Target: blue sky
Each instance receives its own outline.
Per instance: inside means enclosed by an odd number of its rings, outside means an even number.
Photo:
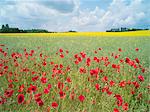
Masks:
[[[150,0],[0,0],[0,25],[8,23],[9,25],[13,27],[17,27],[26,29],[39,28],[46,29],[50,31],[66,31],[70,30],[85,31],[104,31],[111,28],[119,27],[123,27],[146,28],[150,28]]]

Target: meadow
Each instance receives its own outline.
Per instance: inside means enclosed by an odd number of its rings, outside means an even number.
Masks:
[[[144,32],[118,33],[68,33],[46,34],[0,34],[0,112],[149,112],[150,110],[150,49],[150,34],[149,30]]]

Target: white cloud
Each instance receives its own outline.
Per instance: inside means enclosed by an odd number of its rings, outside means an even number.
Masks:
[[[83,13],[79,13],[79,22],[80,30],[87,31],[104,31],[113,27],[133,27],[137,25],[141,20],[146,18],[147,16],[148,18],[148,14],[145,13],[146,9],[145,11],[143,8],[142,0],[134,0],[126,2],[128,1],[126,0],[113,0],[113,1],[110,5],[107,10],[100,11],[100,8],[98,12],[94,11],[89,11],[89,13],[85,12],[87,13],[81,12]],[[100,17],[97,15],[100,14]],[[85,27],[82,26],[85,25]],[[92,13],[95,12],[97,13]],[[150,18],[150,15],[149,16]]]
[[[7,23],[11,25],[23,28],[43,28],[47,29],[51,31],[65,31],[73,29],[77,29],[79,31],[104,31],[113,27],[129,27],[140,26],[137,24],[148,24],[150,21],[148,18],[150,18],[149,10],[148,8],[149,6],[147,2],[144,2],[147,0],[113,0],[109,7],[104,9],[101,9],[98,4],[96,5],[94,10],[88,9],[83,9],[80,5],[80,0],[12,0],[2,0],[4,1],[0,1],[0,24],[4,24]]]

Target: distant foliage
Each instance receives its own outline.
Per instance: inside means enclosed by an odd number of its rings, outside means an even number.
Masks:
[[[113,28],[109,30],[106,30],[106,32],[122,32],[135,31],[144,30],[148,30],[150,29],[145,29],[133,28],[126,28],[120,27],[122,28]]]
[[[25,30],[21,30],[18,28],[10,28],[8,24],[4,25],[3,24],[1,30],[0,28],[0,33],[48,33],[48,31],[43,29],[37,29]]]

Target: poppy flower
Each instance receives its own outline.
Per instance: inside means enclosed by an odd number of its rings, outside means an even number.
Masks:
[[[97,76],[99,72],[99,70],[97,68],[95,69],[90,70],[90,75],[93,76]]]
[[[121,95],[118,94],[116,95],[115,96],[117,100],[117,104],[118,106],[122,106],[123,100],[121,96]]]
[[[31,93],[29,92],[36,92],[37,88],[37,87],[31,84],[27,91],[27,92]]]
[[[137,63],[141,63],[140,62],[138,58],[135,58],[135,60]]]
[[[95,84],[95,87],[97,91],[100,90],[100,85],[99,84]]]
[[[72,81],[70,77],[67,77],[66,81],[69,83],[72,82]]]
[[[39,76],[35,76],[33,77],[32,78],[33,83],[34,81],[38,80]]]
[[[43,100],[41,100],[36,103],[40,106],[43,106],[44,104]]]
[[[36,99],[42,96],[42,94],[40,93],[38,93],[34,95],[35,100]]]
[[[64,58],[64,55],[62,54],[59,55],[61,56],[59,57]]]
[[[58,84],[57,85],[59,89],[63,89],[64,88],[64,84],[62,82],[58,82]]]
[[[132,83],[135,87],[137,90],[140,86],[140,84],[136,81],[132,82]]]
[[[144,77],[141,75],[138,76],[139,81],[142,81],[140,82],[144,81]]]
[[[121,81],[119,84],[120,87],[125,87],[126,86],[126,82],[125,81]]]
[[[115,84],[115,83],[112,79],[109,83],[110,86],[114,86]]]
[[[79,102],[83,102],[85,99],[86,98],[82,95],[81,95],[77,98],[81,101]]]
[[[122,52],[122,49],[120,48],[119,47],[118,51]]]
[[[63,49],[60,48],[59,51],[61,54],[63,51]]]
[[[62,91],[59,92],[60,98],[64,99],[62,98],[65,98],[66,94]]]
[[[44,83],[42,84],[47,83],[48,79],[46,77],[42,77],[41,80],[41,82]]]
[[[18,92],[22,92],[24,89],[24,84],[22,84],[19,88]]]
[[[135,48],[135,51],[139,51],[139,48]]]
[[[45,61],[41,64],[44,66],[48,65],[47,64],[47,62]]]
[[[0,97],[0,105],[4,104],[6,102],[6,98],[5,98],[1,96]]]
[[[73,90],[70,94],[70,99],[73,100],[74,100],[76,95]]]
[[[47,88],[45,88],[44,91],[45,94],[47,94],[51,91]]]
[[[122,107],[124,111],[128,111],[128,103],[124,103],[122,106]]]
[[[18,97],[18,104],[20,104],[24,102],[24,95],[23,94],[19,94]]]
[[[116,108],[115,107],[113,112],[118,112],[120,111]]]
[[[143,67],[141,71],[142,71],[143,74],[145,71],[145,69]]]
[[[108,81],[108,77],[106,76],[105,75],[102,79],[103,82],[107,82]]]
[[[52,85],[50,84],[48,84],[48,89],[51,89],[52,87]]]
[[[57,102],[52,102],[51,106],[54,108],[57,108],[58,106]]]
[[[5,90],[4,95],[7,99],[8,98],[12,96],[14,92],[14,90]]]
[[[80,73],[82,74],[86,73],[86,69],[82,67],[80,67],[79,70]]]

